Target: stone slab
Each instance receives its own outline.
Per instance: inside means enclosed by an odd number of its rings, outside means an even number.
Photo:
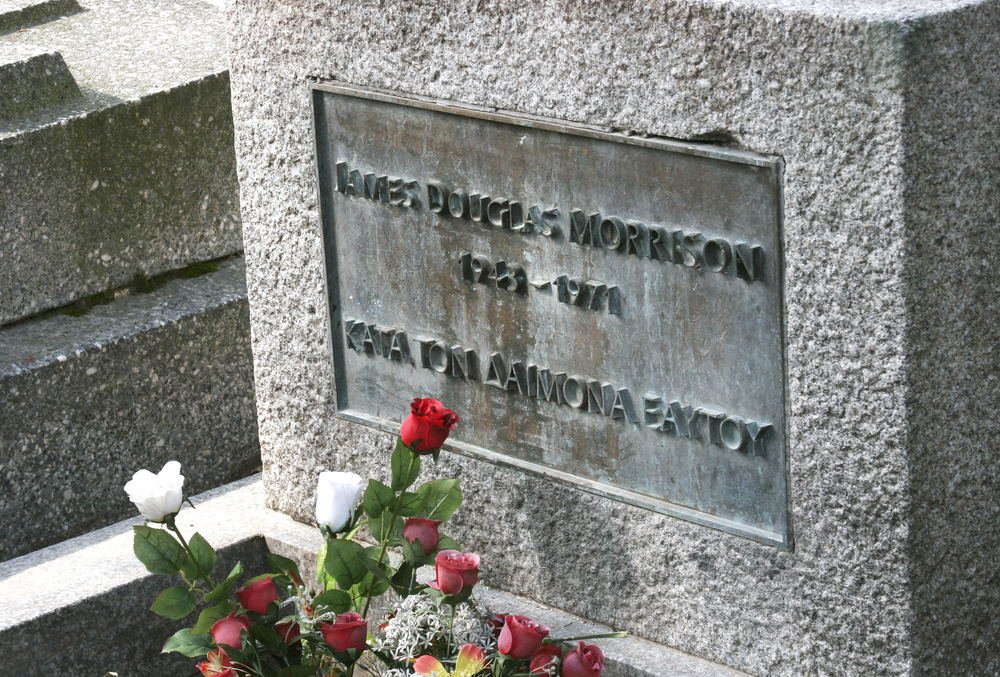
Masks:
[[[0,34],[26,28],[35,24],[55,19],[81,10],[77,0],[0,0]]]
[[[0,651],[5,656],[4,669],[25,677],[48,674],[55,668],[75,674],[99,674],[112,669],[122,675],[182,674],[192,660],[158,654],[158,646],[181,624],[156,617],[147,608],[163,584],[163,578],[150,576],[133,556],[131,526],[142,522],[136,517],[0,564],[0,607],[6,611],[0,622]],[[259,570],[268,551],[299,560],[306,581],[315,576],[315,555],[322,541],[318,531],[264,506],[265,494],[259,475],[193,497],[196,510],[185,508],[178,517],[178,525],[186,533],[197,531],[225,555],[215,569],[225,571],[234,559],[242,559],[248,572]],[[629,638],[600,641],[608,659],[607,677],[737,677],[740,673],[644,640]],[[564,633],[604,632],[608,630],[554,609],[543,607],[505,592],[481,588],[481,598],[492,608],[531,616]],[[38,656],[29,650],[42,641],[49,650]]]
[[[56,51],[28,45],[0,45],[0,91],[4,91],[4,97],[0,102],[0,120],[30,115],[38,110],[58,105],[79,97],[80,91],[60,53]]]
[[[0,485],[1,561],[128,516],[133,509],[121,488],[138,468],[158,469],[170,458],[183,462],[190,490],[201,491],[248,474],[259,467],[243,261],[237,257],[198,277],[173,279],[150,293],[126,295],[77,317],[59,313],[0,328]]]
[[[242,250],[222,19],[216,7],[193,0],[171,3],[95,0],[82,3],[84,12],[0,37],[0,49],[21,49],[30,44],[59,52],[79,85],[82,97],[23,116],[0,119],[0,325],[131,281],[136,275],[149,276]]]
[[[670,4],[473,1],[428,4],[393,1],[381,7],[377,25],[357,2],[307,3],[290,10],[262,0],[236,0],[227,10],[265,481],[271,505],[304,519],[310,515],[314,473],[324,467],[375,473],[385,466],[391,439],[336,418],[315,179],[308,82],[325,79],[688,141],[709,140],[784,158],[785,275],[790,513],[796,548],[789,553],[446,453],[437,469],[442,476],[463,473],[468,504],[458,517],[462,539],[477,544],[490,563],[488,582],[755,674],[991,674],[1000,670],[996,614],[1000,592],[991,573],[1000,550],[998,434],[997,281],[1000,230],[995,226],[1000,2],[980,1],[816,2],[812,0],[685,0]]]

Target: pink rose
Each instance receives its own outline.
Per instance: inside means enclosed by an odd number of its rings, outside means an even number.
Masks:
[[[240,648],[242,644],[242,632],[250,627],[250,620],[244,615],[237,616],[235,611],[229,615],[215,622],[210,629],[210,633],[214,642],[220,646],[225,645]]]
[[[530,659],[542,645],[544,639],[549,633],[549,628],[523,616],[507,615],[498,640],[498,648],[499,652],[512,658],[520,660]]]
[[[422,518],[412,517],[406,519],[402,534],[405,540],[410,543],[418,541],[425,555],[429,555],[437,545],[440,539],[440,535],[438,530],[438,526],[441,522],[437,520],[433,520]]]
[[[403,444],[420,454],[430,453],[440,449],[447,437],[457,424],[459,419],[455,412],[448,409],[438,400],[430,398],[415,398],[411,404],[411,413],[403,422],[400,430],[400,434]]]
[[[265,614],[270,603],[278,599],[278,591],[270,576],[254,581],[235,591],[236,596],[244,608],[262,615]]]
[[[478,581],[479,556],[471,553],[462,553],[452,550],[446,550],[438,553],[435,560],[436,580],[430,583],[430,587],[438,590],[447,595],[457,595],[465,588],[475,585]]]
[[[598,677],[604,669],[604,657],[599,647],[580,642],[577,647],[570,652],[564,658],[560,677]]]
[[[319,628],[323,636],[324,641],[336,652],[343,652],[351,649],[355,649],[360,652],[364,651],[366,647],[367,627],[367,621],[363,619],[361,615],[355,612],[348,612],[337,615],[334,622],[319,622]]]

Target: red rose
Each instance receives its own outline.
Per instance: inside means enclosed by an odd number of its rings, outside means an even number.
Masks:
[[[495,637],[498,637],[505,624],[506,618],[506,614],[495,614],[485,621],[492,630]]]
[[[196,666],[204,677],[235,677],[235,673],[231,666],[233,664],[223,649],[219,648],[206,654],[206,661],[198,663]]]
[[[564,657],[561,673],[561,677],[595,677],[600,676],[604,668],[604,657],[599,647],[580,642],[577,647]]]
[[[447,595],[458,595],[464,588],[473,586],[478,580],[478,570],[480,559],[478,555],[470,553],[462,553],[452,550],[446,550],[438,553],[435,560],[436,580],[430,583],[430,587],[438,590]]]
[[[292,621],[275,624],[274,629],[281,639],[287,644],[291,644],[299,642],[300,630],[299,625]]]
[[[254,581],[235,591],[236,596],[244,608],[262,615],[266,613],[269,604],[278,599],[278,591],[270,576]]]
[[[551,643],[544,644],[536,651],[531,660],[529,670],[531,674],[540,675],[556,675],[559,664],[562,657],[562,652],[557,644]]]
[[[524,660],[532,657],[542,645],[544,639],[549,633],[549,628],[523,616],[507,615],[498,640],[498,652],[518,660]]]
[[[353,648],[361,652],[366,648],[367,622],[361,615],[355,612],[340,613],[334,622],[319,622],[319,628],[323,636],[324,641],[336,652],[343,652]]]
[[[229,615],[215,622],[210,629],[210,633],[214,642],[219,646],[226,645],[238,648],[242,646],[242,641],[241,636],[242,632],[250,627],[250,620],[244,615],[238,616],[235,611]]]
[[[433,452],[439,449],[459,421],[458,416],[452,411],[444,407],[440,401],[430,398],[415,398],[411,404],[411,413],[403,422],[400,430],[400,434],[403,444],[420,454]]]
[[[429,555],[437,545],[440,539],[440,535],[438,531],[438,526],[441,522],[437,520],[433,520],[422,518],[412,517],[406,519],[402,534],[405,540],[410,543],[418,540],[425,555]]]

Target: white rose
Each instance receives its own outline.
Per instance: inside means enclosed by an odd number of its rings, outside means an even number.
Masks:
[[[351,520],[354,510],[361,499],[364,489],[365,483],[359,475],[349,472],[322,471],[319,477],[316,494],[316,521],[321,526],[325,526],[335,533],[341,531]]]
[[[135,473],[132,479],[124,486],[124,490],[143,516],[148,520],[162,523],[166,517],[177,513],[180,509],[183,497],[182,491],[184,478],[180,473],[181,465],[176,461],[168,461],[157,475],[144,469]]]

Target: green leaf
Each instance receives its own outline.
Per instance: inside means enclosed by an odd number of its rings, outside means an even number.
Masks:
[[[205,595],[205,601],[210,604],[219,602],[227,598],[234,586],[237,577],[241,575],[243,571],[242,562],[237,562],[226,578],[211,591]]]
[[[324,570],[332,576],[340,588],[347,589],[362,579],[367,572],[363,560],[365,556],[363,548],[356,542],[346,539],[335,539],[327,541],[327,551],[323,566]]]
[[[197,600],[191,591],[184,587],[170,587],[161,592],[156,598],[151,606],[151,610],[158,615],[174,620],[178,620],[188,615],[196,608]]]
[[[365,514],[373,518],[378,517],[387,509],[391,506],[395,498],[395,494],[392,489],[373,479],[370,479],[364,495],[363,505]]]
[[[458,480],[454,479],[441,479],[427,482],[418,489],[417,494],[421,499],[421,506],[418,514],[428,519],[443,521],[451,517],[461,504],[462,496]]]
[[[391,486],[394,491],[401,491],[412,485],[419,473],[421,462],[419,456],[403,444],[399,438],[391,457],[391,469],[392,475]]]
[[[405,542],[402,549],[402,552],[405,563],[413,568],[418,568],[430,561],[432,557],[425,555],[422,546],[417,540],[412,543]]]
[[[276,631],[272,628],[261,624],[252,625],[249,631],[252,638],[260,642],[267,648],[269,652],[277,656],[284,656],[287,652],[288,647]]]
[[[190,539],[188,544],[193,554],[195,563],[203,576],[210,576],[214,567],[216,559],[216,554],[214,550],[211,546],[199,533],[195,533]]]
[[[402,495],[399,506],[398,514],[402,516],[416,516],[420,510],[422,502],[421,498],[418,494],[411,492],[406,492]]]
[[[325,570],[325,563],[328,551],[327,540],[325,539],[317,554],[317,582],[322,590],[330,590],[335,588],[336,582],[332,576]]]
[[[197,621],[192,629],[193,634],[208,633],[214,623],[230,614],[238,608],[231,600],[227,600],[219,604],[205,609],[200,613]]]
[[[441,535],[438,543],[434,551],[440,552],[446,550],[453,550],[462,551],[462,548],[459,543],[452,538],[444,535]]]
[[[211,638],[208,634],[195,633],[191,628],[184,628],[173,635],[166,641],[160,653],[168,653],[175,652],[191,658],[203,656],[212,649]]]
[[[380,543],[388,540],[391,545],[402,540],[402,530],[404,526],[404,521],[402,517],[397,517],[391,521],[383,518],[369,518],[368,527],[373,539]]]
[[[344,590],[330,589],[313,598],[313,606],[319,609],[321,608],[327,611],[339,614],[349,611],[352,606],[352,600],[350,595]]]
[[[302,585],[302,581],[299,569],[297,563],[290,559],[273,553],[266,554],[266,561],[269,567],[280,572],[289,577],[296,586]]]
[[[135,555],[146,567],[151,573],[165,575],[177,574],[187,555],[182,546],[166,530],[140,525],[134,527],[134,542],[133,547]]]

